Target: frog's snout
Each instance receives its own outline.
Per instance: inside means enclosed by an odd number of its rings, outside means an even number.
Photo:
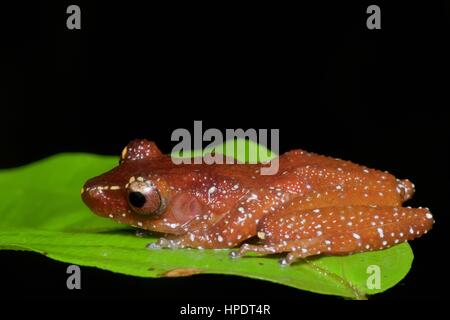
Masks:
[[[81,196],[84,203],[89,207],[91,211],[98,215],[103,216],[108,216],[113,213],[118,212],[122,212],[126,211],[127,207],[127,203],[120,194],[120,189],[114,190],[110,190],[111,187],[105,186],[101,186],[93,184],[88,181],[84,186],[81,191]]]

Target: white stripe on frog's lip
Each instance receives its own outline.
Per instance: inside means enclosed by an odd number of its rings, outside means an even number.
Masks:
[[[81,190],[81,194],[83,194],[85,192],[96,190],[115,190],[121,190],[122,188],[120,186],[116,185],[110,186],[107,185],[103,186],[87,187],[86,189],[82,188]]]

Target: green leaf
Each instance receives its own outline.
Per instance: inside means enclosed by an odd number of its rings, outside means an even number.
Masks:
[[[17,250],[30,250],[44,254],[53,259],[79,265],[90,266],[134,276],[149,277],[165,277],[184,276],[201,273],[236,275],[270,281],[308,291],[362,300],[366,295],[382,292],[398,283],[409,271],[413,258],[412,250],[406,242],[386,250],[338,257],[323,257],[313,258],[288,267],[281,267],[278,263],[278,257],[263,256],[251,256],[239,259],[231,259],[227,256],[230,250],[200,250],[190,249],[168,250],[146,250],[145,245],[149,242],[156,241],[156,237],[143,238],[135,236],[133,229],[94,215],[83,204],[80,197],[80,190],[85,180],[108,170],[117,164],[117,157],[75,153],[57,155],[23,167],[0,171],[0,249]],[[380,268],[381,288],[369,289],[366,283],[369,277],[368,267],[374,265]],[[238,153],[237,157],[242,160],[248,159],[248,155]]]

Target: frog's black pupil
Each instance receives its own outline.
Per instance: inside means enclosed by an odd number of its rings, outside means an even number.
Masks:
[[[146,201],[146,199],[144,195],[140,192],[132,192],[130,193],[129,194],[129,201],[131,205],[137,208],[139,208],[143,207]]]

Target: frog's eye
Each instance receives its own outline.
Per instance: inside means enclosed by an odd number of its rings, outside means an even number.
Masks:
[[[147,181],[143,182],[139,181],[135,181],[129,185],[128,190],[128,202],[133,211],[139,214],[146,215],[156,214],[159,213],[161,206],[161,198],[158,189],[154,185]]]

